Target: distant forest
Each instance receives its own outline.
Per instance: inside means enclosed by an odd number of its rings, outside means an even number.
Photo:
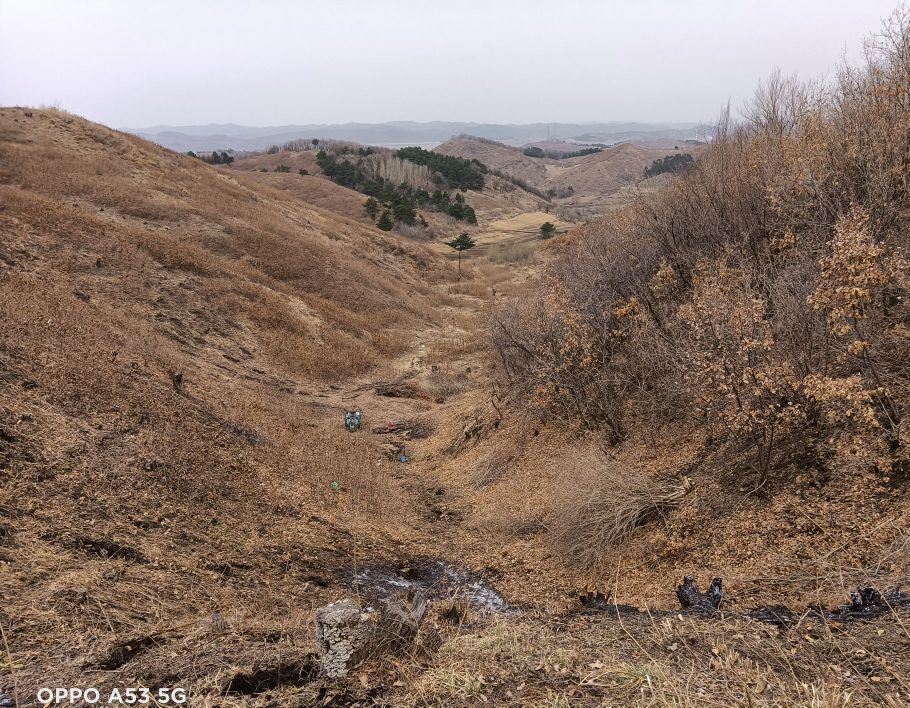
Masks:
[[[477,224],[476,214],[473,208],[466,203],[461,192],[456,192],[454,198],[444,189],[437,189],[431,192],[427,188],[414,186],[404,181],[399,182],[377,174],[376,165],[366,163],[362,157],[355,162],[320,149],[316,157],[317,163],[327,177],[336,183],[370,196],[365,205],[368,214],[374,219],[379,215],[378,226],[389,231],[396,222],[414,226],[420,221],[425,224],[417,212],[418,208],[445,213],[457,220],[472,224]],[[456,186],[467,183],[483,185],[483,172],[487,171],[483,165],[459,158],[450,158],[417,148],[408,148],[397,153],[399,159],[429,168],[440,186]],[[463,162],[472,165],[470,169]]]
[[[603,147],[595,146],[587,147],[571,152],[564,152],[549,150],[545,150],[536,146],[529,146],[521,150],[525,156],[536,158],[565,159],[584,156],[598,153],[603,151]]]
[[[665,173],[674,173],[686,170],[693,166],[695,162],[691,154],[687,153],[678,153],[660,158],[652,162],[652,164],[645,169],[645,176],[649,178]]]

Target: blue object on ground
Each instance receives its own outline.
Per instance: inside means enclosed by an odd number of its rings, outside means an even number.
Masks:
[[[345,428],[350,432],[354,432],[360,428],[362,420],[362,412],[358,409],[351,410],[345,410],[344,415]]]

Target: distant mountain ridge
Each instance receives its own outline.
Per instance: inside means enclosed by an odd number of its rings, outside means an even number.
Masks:
[[[541,140],[558,138],[586,142],[614,143],[624,141],[643,142],[651,140],[683,140],[695,138],[699,131],[705,132],[702,123],[650,123],[630,122],[505,124],[437,121],[430,122],[394,121],[383,123],[308,124],[258,127],[233,124],[215,124],[180,126],[161,125],[125,130],[177,151],[240,150],[260,150],[292,140],[313,138],[343,140],[375,145],[417,145],[430,146],[441,143],[457,135],[468,134],[516,145]]]

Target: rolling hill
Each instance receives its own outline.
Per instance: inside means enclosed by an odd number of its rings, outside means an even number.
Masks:
[[[325,177],[315,158],[315,150],[281,151],[272,154],[262,153],[242,157],[234,162],[230,168],[247,172],[253,179],[283,190],[306,203],[312,204],[366,224],[372,224],[363,207],[366,195],[335,183]],[[484,190],[468,192],[467,200],[476,211],[481,224],[518,213],[537,210],[542,203],[541,199],[507,180],[492,174],[486,174]],[[449,237],[460,229],[475,230],[463,222],[457,222],[442,214],[425,209],[420,212],[430,225],[429,231],[416,233],[423,238]],[[274,172],[279,165],[287,166],[291,172],[285,173]],[[306,170],[306,175],[299,175],[300,168]]]
[[[347,508],[332,506],[330,480],[365,495],[390,473],[391,462],[362,438],[339,436],[341,404],[331,382],[356,377],[395,360],[409,349],[414,330],[432,324],[438,315],[429,287],[454,275],[451,267],[422,247],[307,204],[238,170],[219,169],[61,111],[1,108],[0,121],[0,589],[5,637],[25,663],[18,673],[18,688],[33,696],[38,684],[75,685],[89,675],[102,686],[131,671],[187,685],[237,664],[251,645],[228,638],[295,623],[328,593],[315,580],[322,562],[352,554]],[[199,641],[221,612],[232,630],[217,647]],[[178,653],[162,649],[178,634],[187,642]]]
[[[448,155],[479,160],[492,169],[519,180],[542,192],[551,194],[559,214],[571,220],[581,220],[602,214],[626,202],[636,190],[651,191],[668,183],[665,175],[645,180],[644,169],[655,160],[675,152],[698,152],[699,147],[687,146],[680,150],[659,146],[628,143],[622,143],[593,154],[563,159],[529,157],[518,148],[470,136],[460,136],[435,148],[435,151]]]
[[[585,142],[648,141],[658,139],[679,141],[694,137],[700,125],[693,123],[656,123],[615,122],[578,124],[566,123],[501,124],[436,121],[423,123],[410,121],[395,121],[384,123],[307,124],[260,127],[226,124],[175,126],[162,125],[126,130],[176,151],[245,150],[264,150],[269,146],[303,138],[335,139],[373,145],[397,146],[420,145],[431,147],[457,135],[466,133],[516,145],[548,138],[576,138]]]
[[[468,195],[485,214],[512,214],[477,226],[478,248],[468,253],[461,281],[443,242],[422,245],[344,215],[343,191],[322,176],[260,172],[261,167],[307,165],[311,155],[256,156],[245,165],[212,166],[63,112],[1,108],[0,117],[0,624],[7,657],[0,683],[0,703],[30,704],[40,686],[183,687],[194,705],[459,705],[481,696],[505,705],[545,705],[556,691],[575,693],[583,705],[632,704],[652,674],[658,702],[696,695],[723,706],[730,686],[748,685],[783,705],[801,704],[808,691],[837,691],[861,658],[875,653],[874,681],[852,687],[871,706],[898,676],[908,646],[900,614],[829,624],[769,603],[837,603],[844,583],[868,566],[878,579],[906,576],[904,527],[877,522],[901,504],[899,493],[858,479],[849,494],[834,495],[804,477],[781,478],[774,498],[758,499],[704,462],[709,442],[645,428],[603,458],[602,439],[554,418],[533,416],[506,392],[501,361],[489,340],[517,316],[539,315],[540,352],[571,359],[571,337],[549,336],[564,295],[540,293],[571,273],[595,276],[574,303],[588,303],[610,259],[585,247],[614,233],[607,222],[595,222],[543,243],[535,235],[547,212],[523,208],[535,200],[505,180]],[[319,675],[314,610],[343,596],[383,606],[390,588],[427,591],[434,597],[416,644],[384,649],[342,680]],[[622,462],[637,472],[608,478],[611,493],[647,473],[646,498],[669,476],[682,484],[666,514],[633,519],[635,535],[608,549],[617,564],[591,570],[575,565],[561,549],[560,523],[590,517],[591,478]],[[546,166],[582,184],[621,184],[642,155],[622,146],[599,158]],[[721,612],[678,611],[673,585],[692,571],[730,581]],[[582,592],[595,606],[579,604],[579,591],[594,586],[648,611]],[[365,417],[359,432],[344,429],[344,412],[356,407]],[[560,361],[540,372],[545,377],[566,375]],[[831,647],[832,625],[849,652]],[[757,622],[747,612],[754,602],[765,603]],[[325,188],[325,209],[308,202]],[[874,529],[859,529],[856,519],[873,518]],[[544,264],[564,265],[536,278]]]

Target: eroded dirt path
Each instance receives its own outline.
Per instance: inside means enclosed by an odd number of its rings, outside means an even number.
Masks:
[[[434,286],[440,320],[412,333],[407,350],[378,370],[339,385],[326,385],[312,392],[312,405],[323,407],[343,440],[357,437],[368,440],[378,454],[392,461],[391,473],[382,481],[383,508],[363,509],[356,528],[365,536],[379,532],[390,541],[390,557],[358,557],[355,565],[389,567],[394,575],[396,565],[414,573],[437,577],[436,563],[443,562],[449,576],[446,583],[486,584],[488,571],[499,561],[499,549],[492,548],[487,537],[465,521],[471,512],[472,469],[459,468],[459,448],[471,445],[472,428],[478,426],[480,413],[492,415],[489,352],[482,346],[485,313],[498,301],[521,290],[537,270],[537,226],[552,217],[541,212],[524,214],[493,223],[477,237],[478,247],[465,256],[463,280]],[[532,254],[520,263],[495,263],[489,258],[490,248],[500,248],[523,244]],[[343,428],[343,413],[356,408],[364,414],[360,430],[352,434]],[[452,251],[442,243],[430,246],[442,257],[452,258]],[[353,492],[339,488],[339,496]]]

